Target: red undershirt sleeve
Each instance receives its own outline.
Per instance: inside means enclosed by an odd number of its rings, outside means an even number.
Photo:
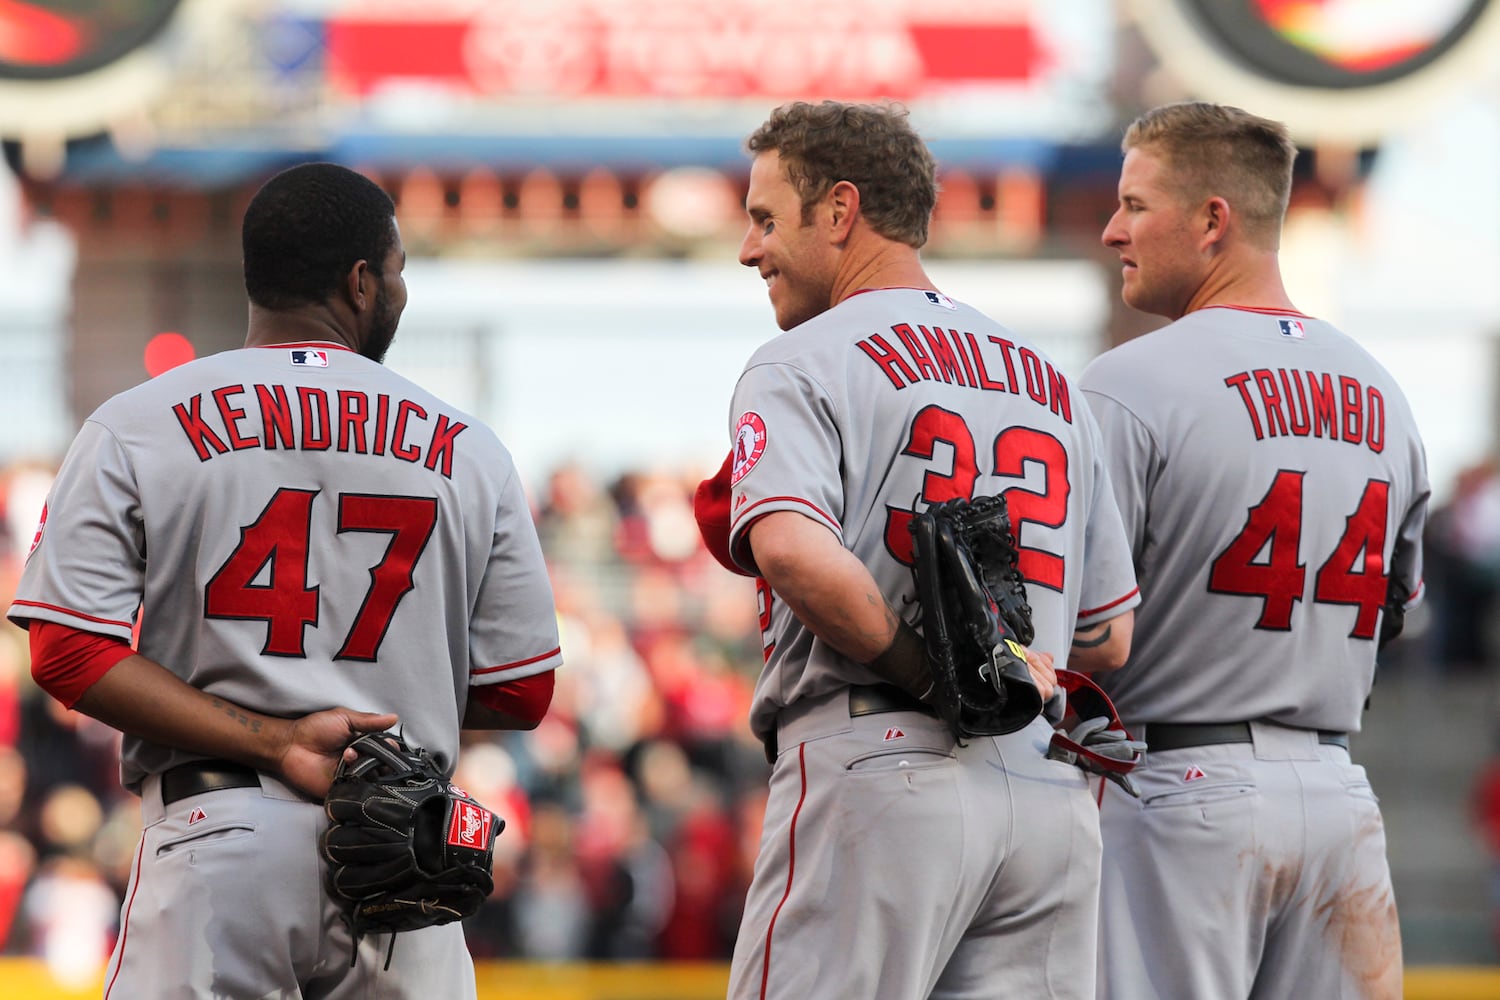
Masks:
[[[539,723],[549,708],[555,688],[555,670],[496,684],[471,687],[471,693],[478,702],[491,709],[531,723]]]
[[[84,692],[120,661],[133,653],[132,648],[121,639],[81,630],[63,624],[33,619],[28,626],[32,677],[41,688],[68,708],[72,708]]]

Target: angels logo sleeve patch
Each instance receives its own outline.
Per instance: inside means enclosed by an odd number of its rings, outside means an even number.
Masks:
[[[746,410],[736,421],[732,454],[731,485],[737,484],[746,474],[752,470],[764,453],[767,440],[767,430],[763,418],[754,410]]]

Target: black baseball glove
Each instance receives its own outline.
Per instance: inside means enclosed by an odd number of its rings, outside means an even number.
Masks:
[[[329,893],[341,904],[356,941],[363,934],[411,930],[454,921],[474,914],[493,889],[492,865],[494,841],[506,823],[448,780],[425,749],[410,746],[397,735],[383,733],[362,735],[349,745],[359,754],[354,761],[342,760],[324,802],[329,824],[320,841]]]
[[[1042,711],[1042,697],[1026,665],[1024,648],[1035,636],[1005,502],[1002,496],[985,496],[970,500],[958,499],[932,505],[912,518],[914,574],[924,642],[934,688],[927,697],[960,739],[1013,732],[1024,727]]]

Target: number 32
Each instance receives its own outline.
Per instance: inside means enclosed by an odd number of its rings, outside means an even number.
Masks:
[[[1018,568],[1028,584],[1062,591],[1065,577],[1065,560],[1061,554],[1025,543],[1024,525],[1035,524],[1050,528],[1062,527],[1066,519],[1069,494],[1068,454],[1063,444],[1052,435],[1033,428],[1015,425],[1001,431],[990,446],[994,476],[1022,480],[1026,475],[1025,463],[1039,463],[1043,470],[1041,491],[1016,486],[1003,490],[1019,552]],[[979,475],[978,453],[971,429],[961,415],[931,404],[915,415],[902,453],[931,463],[936,456],[936,444],[945,443],[953,449],[952,471],[946,475],[930,469],[924,473],[921,500],[930,505],[957,498],[972,498]],[[914,512],[888,505],[885,538],[886,547],[897,560],[908,566],[913,563],[910,523]]]

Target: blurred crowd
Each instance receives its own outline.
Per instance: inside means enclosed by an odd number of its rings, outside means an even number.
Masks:
[[[485,909],[465,924],[475,958],[558,960],[727,960],[758,839],[768,771],[760,744],[748,733],[749,700],[761,662],[755,585],[720,568],[701,544],[691,507],[692,491],[709,470],[631,471],[606,484],[580,465],[564,463],[533,487],[533,512],[552,573],[565,660],[550,713],[535,731],[523,733],[467,733],[455,781],[496,810],[508,823],[496,847],[496,889]],[[0,940],[5,954],[43,957],[61,982],[92,983],[112,947],[139,827],[138,800],[118,786],[118,735],[108,727],[62,707],[31,681],[25,632],[0,624]],[[8,607],[52,471],[19,464],[0,471],[5,529],[0,540],[0,595]]]
[[[564,462],[533,488],[533,512],[552,573],[565,661],[548,718],[532,733],[468,734],[455,780],[507,819],[496,846],[496,890],[485,909],[465,925],[476,958],[571,960],[727,960],[760,831],[768,768],[747,724],[749,701],[761,661],[755,585],[720,568],[701,544],[691,507],[692,492],[707,470],[631,471],[606,484],[581,465]],[[31,680],[25,633],[0,623],[0,937],[6,954],[42,957],[61,981],[92,982],[112,947],[139,826],[137,800],[118,786],[117,733],[45,697]],[[1492,614],[1500,587],[1500,465],[1484,461],[1464,471],[1447,502],[1433,512],[1428,541],[1428,623],[1408,653],[1455,671],[1491,669],[1500,662]],[[4,518],[0,541],[0,595],[8,605],[51,475],[50,468],[20,464],[0,471]]]

